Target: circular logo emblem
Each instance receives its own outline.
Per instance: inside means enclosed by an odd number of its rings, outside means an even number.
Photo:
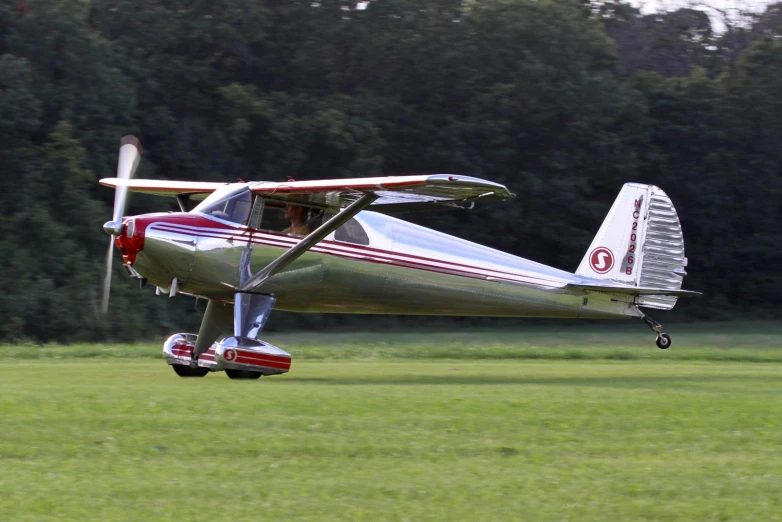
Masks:
[[[236,351],[229,349],[223,353],[223,357],[226,361],[231,362],[232,362],[236,359],[237,355]]]
[[[614,257],[611,251],[605,247],[598,247],[592,251],[589,258],[590,266],[592,270],[599,274],[604,274],[610,271],[614,264]]]

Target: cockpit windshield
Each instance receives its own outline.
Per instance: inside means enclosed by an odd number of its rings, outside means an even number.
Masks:
[[[190,212],[201,213],[220,219],[240,224],[246,224],[248,220],[251,210],[253,201],[253,194],[246,185],[229,185],[215,191]]]

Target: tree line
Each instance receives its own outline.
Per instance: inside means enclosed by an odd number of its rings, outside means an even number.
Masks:
[[[171,303],[125,277],[116,259],[111,311],[105,318],[98,311],[107,241],[100,225],[110,218],[113,193],[96,182],[115,173],[119,137],[135,133],[146,147],[138,177],[193,180],[297,180],[427,172],[462,173],[504,183],[518,196],[514,201],[464,212],[404,216],[427,226],[564,269],[574,271],[624,181],[658,184],[670,195],[680,214],[690,266],[684,287],[703,291],[705,297],[680,304],[672,316],[683,319],[779,318],[782,287],[780,196],[782,185],[782,3],[717,33],[704,13],[689,9],[646,15],[627,3],[572,0],[321,0],[110,1],[4,0],[0,9],[0,340],[62,341],[147,338],[176,330],[194,331],[200,319],[199,305],[188,298]],[[272,323],[294,327],[326,327],[351,322],[342,316],[279,315]],[[169,200],[135,196],[130,214],[178,208]]]

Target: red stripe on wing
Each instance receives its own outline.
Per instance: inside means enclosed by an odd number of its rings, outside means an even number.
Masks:
[[[420,185],[426,185],[429,175],[420,176],[397,176],[347,179],[304,181],[295,182],[259,184],[252,187],[253,192],[270,194],[279,193],[300,193],[317,192],[333,190],[346,190],[389,189]]]

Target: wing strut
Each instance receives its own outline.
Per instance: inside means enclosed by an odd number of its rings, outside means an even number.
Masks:
[[[256,288],[313,247],[327,236],[374,202],[379,196],[373,193],[366,193],[339,213],[335,215],[320,227],[313,231],[296,245],[281,255],[249,279],[239,288],[238,292],[248,292]]]
[[[189,212],[189,210],[187,206],[187,202],[189,198],[189,196],[187,195],[179,194],[175,196],[175,198],[182,212]]]

